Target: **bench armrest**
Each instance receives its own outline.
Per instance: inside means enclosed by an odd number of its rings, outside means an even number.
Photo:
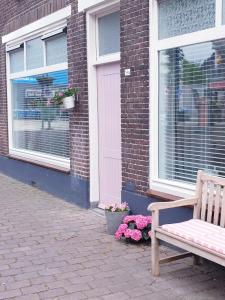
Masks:
[[[193,205],[197,204],[198,199],[196,198],[187,198],[189,199],[184,199],[168,202],[156,202],[149,205],[148,208],[149,211],[154,211],[166,209],[180,207],[184,206]]]

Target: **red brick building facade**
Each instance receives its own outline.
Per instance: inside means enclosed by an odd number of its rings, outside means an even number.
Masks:
[[[2,0],[0,5],[1,11],[0,28],[1,36],[5,36],[71,5],[71,16],[67,18],[67,42],[69,83],[79,88],[79,101],[75,109],[69,113],[70,161],[70,172],[64,172],[27,160],[19,159],[9,153],[8,130],[6,59],[6,44],[1,44],[0,71],[0,96],[1,100],[0,111],[0,153],[1,157],[0,170],[23,181],[46,190],[85,207],[90,207],[91,197],[89,187],[90,173],[89,120],[88,85],[87,33],[85,11],[78,12],[78,1],[60,0],[44,0],[40,1],[28,0],[14,0],[6,1]],[[120,28],[121,80],[121,132],[122,138],[121,142],[122,164],[122,199],[129,202],[130,192],[135,199],[143,198],[145,203],[149,202],[145,194],[149,187],[149,0],[142,1],[138,0],[133,1],[125,0],[120,2]],[[125,69],[130,69],[130,76],[125,76]]]

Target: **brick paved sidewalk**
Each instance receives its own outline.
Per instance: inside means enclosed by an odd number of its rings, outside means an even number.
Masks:
[[[23,300],[31,300],[48,299],[55,300],[102,299],[107,300],[114,299],[118,300],[131,299],[174,299],[225,299],[225,269],[214,264],[207,263],[200,267],[192,267],[190,259],[163,266],[161,277],[154,279],[149,271],[150,263],[150,250],[149,246],[128,245],[114,240],[114,238],[106,234],[104,218],[91,211],[83,210],[65,202],[37,189],[25,185],[0,174],[0,299]],[[162,253],[168,251],[162,247]]]

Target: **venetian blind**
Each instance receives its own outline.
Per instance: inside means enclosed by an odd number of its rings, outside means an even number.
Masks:
[[[202,169],[209,173],[217,174],[224,177],[225,175],[225,39],[215,41],[161,51],[159,54],[159,163],[158,167],[159,171],[159,178],[185,182],[194,182],[196,179],[196,174],[197,170]]]
[[[56,92],[65,90],[68,85],[68,69],[59,69],[59,64],[67,62],[67,45],[65,33],[62,33],[43,39],[39,37],[26,42],[9,52],[10,61],[11,85],[12,129],[12,145],[13,149],[39,156],[44,155],[52,159],[63,158],[69,159],[69,117],[68,112],[58,105],[54,103],[53,98]],[[46,66],[51,66],[51,72],[43,72]],[[57,71],[54,71],[54,65],[57,65]],[[29,70],[29,76],[26,76],[26,70]],[[40,74],[38,68],[42,68]],[[23,72],[21,77],[19,72]]]
[[[13,147],[20,150],[26,150],[38,153],[57,156],[65,158],[69,158],[69,119],[68,112],[53,103],[52,99],[56,91],[60,91],[66,88],[68,84],[68,71],[65,70],[55,72],[15,79],[12,80],[12,92],[13,136]]]

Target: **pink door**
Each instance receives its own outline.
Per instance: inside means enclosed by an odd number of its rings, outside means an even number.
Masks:
[[[121,118],[120,95],[120,63],[113,63],[100,66],[97,69],[98,100],[98,109],[99,131],[99,164],[100,196],[100,202],[99,206],[103,207],[108,204],[121,202],[121,190],[122,186],[121,165]]]

